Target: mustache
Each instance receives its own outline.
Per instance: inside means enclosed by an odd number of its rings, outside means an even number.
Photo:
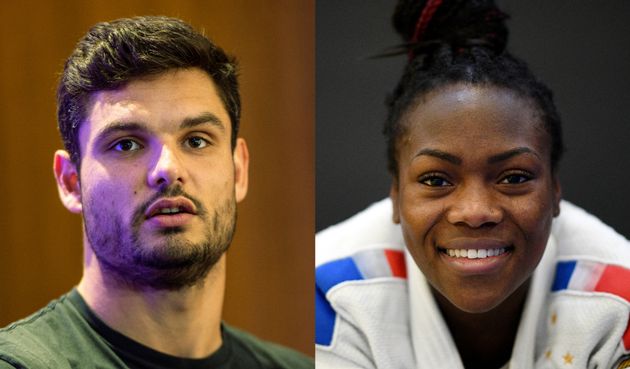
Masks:
[[[144,220],[146,211],[151,204],[157,200],[164,197],[175,197],[179,196],[184,197],[191,201],[195,206],[197,211],[197,215],[203,218],[205,218],[207,211],[203,204],[198,199],[184,191],[181,185],[174,185],[176,186],[165,187],[155,194],[136,208],[133,215],[133,225],[138,226]]]

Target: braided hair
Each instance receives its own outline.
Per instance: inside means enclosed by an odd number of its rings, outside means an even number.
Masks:
[[[388,168],[394,178],[398,178],[397,143],[406,131],[402,118],[420,98],[430,92],[445,86],[458,83],[493,86],[508,89],[529,100],[538,111],[544,128],[551,138],[551,169],[555,170],[564,150],[560,118],[555,106],[551,90],[535,77],[524,62],[509,53],[506,49],[508,31],[505,25],[507,15],[499,10],[492,0],[399,0],[393,16],[393,25],[404,41],[404,48],[409,57],[409,61],[398,84],[386,101],[388,113],[383,132],[387,138]]]

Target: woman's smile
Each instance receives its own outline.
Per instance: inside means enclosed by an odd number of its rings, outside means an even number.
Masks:
[[[485,275],[497,274],[506,265],[507,261],[512,254],[514,247],[507,241],[489,238],[457,238],[445,242],[437,244],[436,249],[440,256],[440,260],[446,267],[451,269],[453,273],[457,273],[464,276]]]
[[[526,98],[497,87],[455,84],[427,95],[422,102],[409,110],[403,118],[405,132],[398,146],[398,176],[391,187],[395,220],[400,223],[408,250],[432,287],[462,311],[479,313],[492,310],[505,301],[530,277],[543,254],[560,198],[559,186],[551,167],[549,139],[532,105]]]

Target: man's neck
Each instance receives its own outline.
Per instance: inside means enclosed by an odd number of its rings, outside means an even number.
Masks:
[[[111,328],[138,342],[155,350],[174,356],[189,358],[204,358],[215,352],[222,344],[220,326],[225,284],[225,254],[203,280],[191,287],[175,291],[133,288],[119,283],[111,283],[93,254],[85,256],[87,261],[84,266],[84,275],[78,286],[78,290],[92,311]]]

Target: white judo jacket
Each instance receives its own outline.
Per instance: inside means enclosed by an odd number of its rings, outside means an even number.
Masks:
[[[390,199],[384,199],[343,222],[316,234],[316,365],[317,369],[374,368],[464,369],[451,335],[428,288],[427,282],[405,249],[400,227],[392,222],[392,208]],[[630,242],[593,216],[563,200],[559,217],[555,218],[546,250],[534,273],[510,360],[505,367],[511,369],[584,368],[593,369],[630,368]]]

